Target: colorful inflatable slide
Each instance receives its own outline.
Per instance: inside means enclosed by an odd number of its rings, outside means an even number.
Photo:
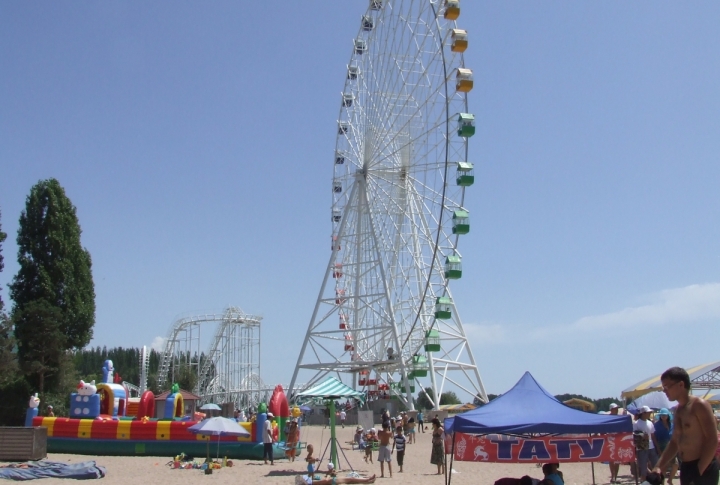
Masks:
[[[81,381],[76,392],[70,395],[70,417],[37,417],[39,401],[35,395],[31,399],[26,418],[26,426],[42,426],[48,428],[48,452],[96,455],[132,455],[175,456],[181,453],[192,456],[205,456],[208,439],[214,453],[234,459],[263,459],[262,429],[267,418],[267,406],[261,404],[255,421],[238,423],[250,433],[250,437],[211,436],[192,433],[186,430],[200,420],[184,416],[183,398],[176,383],[166,401],[162,418],[152,418],[155,413],[155,398],[152,392],[146,391],[141,397],[130,400],[128,390],[120,384],[112,382],[112,361],[106,361],[103,371],[103,383],[85,383]],[[282,386],[276,386],[270,401],[270,410],[274,415],[274,458],[285,457],[284,435],[281,431],[290,415],[288,404]]]

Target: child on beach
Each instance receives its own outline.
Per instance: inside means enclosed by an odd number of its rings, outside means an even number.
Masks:
[[[410,444],[415,443],[415,430],[416,426],[415,419],[411,417],[408,421],[408,431],[407,435],[408,441],[406,441]]]
[[[374,444],[377,440],[376,432],[375,428],[370,428],[366,437],[365,457],[364,458],[366,463],[373,463],[372,454]]]
[[[308,475],[314,474],[318,467],[317,466],[320,460],[314,457],[313,456],[314,448],[312,444],[307,444],[307,450],[308,454],[306,458]]]
[[[406,439],[403,433],[403,426],[397,426],[396,430],[396,434],[394,437],[393,449],[397,451],[396,458],[399,468],[399,472],[403,473],[403,465],[405,449]]]

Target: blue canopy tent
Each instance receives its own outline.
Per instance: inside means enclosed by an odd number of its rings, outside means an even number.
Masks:
[[[536,381],[527,371],[512,389],[484,406],[451,418],[444,419],[444,426],[447,433],[456,431],[469,434],[542,435],[549,435],[575,433],[609,433],[632,432],[632,422],[629,416],[591,414],[568,407],[557,400]]]
[[[453,449],[450,457],[454,457],[455,433],[464,433],[478,435],[497,434],[526,437],[531,436],[596,433],[600,434],[632,432],[632,421],[630,416],[592,414],[574,409],[565,405],[556,399],[537,382],[527,371],[512,389],[484,406],[444,420],[445,433],[453,433]],[[446,483],[449,483],[447,471],[446,466]]]

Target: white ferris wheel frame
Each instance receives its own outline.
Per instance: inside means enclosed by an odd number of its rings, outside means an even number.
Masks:
[[[435,396],[440,396],[448,383],[472,396],[487,400],[482,380],[456,308],[449,319],[435,319],[435,303],[438,296],[453,299],[443,270],[446,256],[460,256],[458,248],[459,235],[452,233],[453,211],[463,210],[465,187],[455,186],[453,168],[468,158],[468,140],[455,133],[454,122],[459,113],[467,113],[467,96],[451,86],[457,68],[464,68],[463,56],[449,50],[450,35],[456,22],[442,18],[443,0],[374,0],[362,18],[342,92],[334,163],[331,248],[332,252],[290,386],[293,394],[300,371],[312,373],[304,387],[316,384],[330,373],[351,373],[353,387],[367,390],[374,374],[377,387],[382,383],[408,407],[413,408],[413,386],[432,387]],[[426,358],[430,382],[429,386],[408,377],[417,356]],[[440,352],[425,352],[426,332],[437,329],[442,344]]]

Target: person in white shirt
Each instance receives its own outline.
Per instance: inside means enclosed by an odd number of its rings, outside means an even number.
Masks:
[[[655,467],[658,459],[657,450],[658,448],[656,440],[654,426],[650,418],[652,411],[648,406],[643,406],[639,411],[637,421],[633,424],[633,429],[636,434],[641,433],[647,436],[642,436],[641,445],[636,447],[636,451],[638,472],[638,478],[640,482],[644,482],[649,471]]]
[[[267,418],[264,424],[263,432],[264,454],[264,463],[267,464],[269,458],[271,466],[274,464],[273,459],[273,433],[272,420],[275,416],[269,412],[267,414]]]
[[[346,417],[346,413],[345,410],[341,410],[339,415],[342,428],[344,428],[345,421]]]

